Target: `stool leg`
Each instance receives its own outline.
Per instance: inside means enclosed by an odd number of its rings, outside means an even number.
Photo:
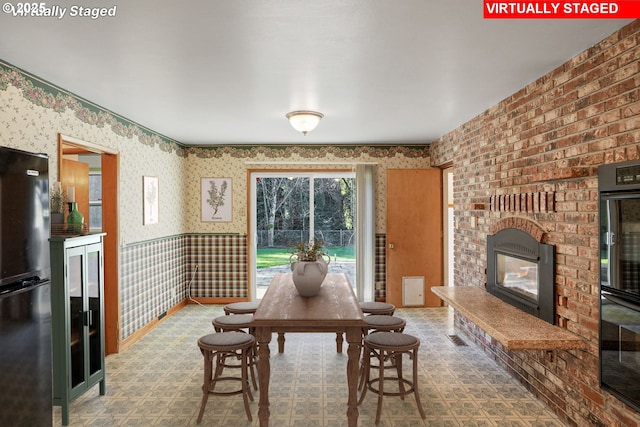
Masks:
[[[382,407],[382,403],[384,392],[384,359],[385,359],[384,355],[384,351],[381,350],[379,354],[379,389],[376,416],[375,424],[378,425],[380,420],[381,413]]]
[[[392,352],[392,358],[396,366],[397,373],[399,385],[399,389],[401,400],[404,400],[405,392],[402,369],[403,353],[401,352]]]
[[[418,354],[417,356],[418,349],[416,348],[413,353],[413,381],[414,393],[417,406],[422,419],[426,418],[423,408],[420,401],[418,387]]]
[[[246,367],[247,373],[243,381],[246,381],[247,388],[247,392],[249,400],[253,402],[254,398],[251,390],[251,386],[249,384],[249,375],[250,377],[249,371],[252,377],[253,372],[251,364],[252,362],[252,350],[250,347],[246,352],[247,353],[246,360],[243,359],[242,364],[243,362],[243,373]],[[245,351],[243,349],[243,355]]]
[[[212,391],[215,387],[215,384],[217,379],[221,374],[223,370],[223,366],[226,362],[226,360],[227,354],[217,353],[216,356],[216,367],[212,377],[212,385],[211,387]]]
[[[367,352],[363,343],[362,348],[362,356],[360,368],[358,390],[361,390],[365,383],[365,378],[364,374],[365,368],[365,357],[367,353]],[[368,328],[363,328],[363,341],[364,343],[364,338],[368,333]]]
[[[257,362],[256,363],[257,357],[257,350],[256,346],[251,347],[250,362],[250,374],[254,390],[258,391],[258,388],[255,371]]]
[[[257,356],[258,354],[258,345],[257,339],[251,349],[250,362],[250,371],[253,387],[256,392],[258,388],[256,377]],[[248,331],[251,335],[255,337],[255,328],[251,327]]]
[[[204,361],[204,379],[202,388],[203,392],[203,396],[199,413],[197,420],[198,425],[201,422],[209,395],[209,388],[212,382],[212,375],[213,353],[209,351],[203,351]]]
[[[363,371],[361,380],[362,386],[362,392],[357,404],[360,405],[364,399],[368,388],[368,383],[370,376],[370,366],[371,350],[365,346],[363,350],[363,359],[362,363]]]
[[[251,396],[251,400],[254,400],[251,394],[251,390],[248,383],[248,369],[250,348],[246,349],[242,350],[242,367],[241,371],[242,387],[242,391],[245,410],[249,421],[252,422],[252,417],[249,405],[248,397]]]
[[[366,354],[363,354],[362,357],[360,365],[359,379],[358,390],[362,390],[363,387],[366,381],[365,380],[366,376],[365,373],[366,369],[365,358]]]

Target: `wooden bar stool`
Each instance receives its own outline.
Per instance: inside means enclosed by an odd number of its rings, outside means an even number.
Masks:
[[[253,314],[257,309],[261,301],[250,301],[248,302],[237,302],[228,304],[223,307],[226,315],[235,314],[235,315],[242,314]],[[284,353],[285,337],[284,333],[280,332],[278,335],[278,353]]]
[[[246,413],[249,421],[253,421],[249,405],[249,400],[254,400],[248,385],[248,368],[251,351],[255,343],[255,338],[250,334],[234,331],[216,333],[203,336],[198,341],[198,345],[204,357],[204,371],[203,396],[197,422],[201,422],[209,395],[215,395],[228,396],[242,393]],[[228,391],[214,391],[215,385],[223,381],[240,381],[241,389]],[[239,368],[241,372],[241,377],[221,376],[224,368]],[[231,356],[235,358],[239,357],[241,361],[239,365],[230,365],[225,362]],[[213,367],[215,362],[215,372]]]
[[[255,313],[261,301],[247,301],[245,302],[237,302],[228,304],[223,307],[223,309],[226,315],[233,314],[251,314]]]
[[[395,307],[393,304],[373,301],[374,302],[359,302],[360,307],[364,314],[371,315],[387,315],[392,316],[395,311]],[[337,352],[340,353],[342,352],[343,338],[342,334],[338,333],[336,338],[337,348]]]
[[[422,419],[426,418],[424,411],[420,402],[418,388],[418,350],[420,343],[419,339],[408,334],[393,332],[378,332],[364,336],[364,355],[365,365],[364,377],[365,385],[359,400],[358,404],[362,403],[368,389],[377,394],[378,399],[375,425],[379,424],[382,406],[383,396],[400,396],[403,400],[406,395],[413,393]],[[404,354],[408,354],[413,361],[412,380],[404,379],[402,373],[402,359]],[[392,358],[398,375],[395,377],[384,377],[385,368],[384,361],[388,358]],[[397,380],[399,391],[384,391],[384,380]],[[377,358],[378,367],[378,377],[373,379],[369,376],[371,372],[371,358]]]
[[[389,315],[393,315],[396,308],[393,304],[381,302],[371,301],[369,302],[360,302],[360,306],[364,314]]]
[[[252,326],[253,314],[237,314],[235,315],[226,315],[217,317],[213,319],[212,324],[216,332],[229,331],[241,331],[252,332]]]
[[[406,322],[404,319],[391,315],[383,315],[373,314],[365,317],[364,319],[368,326],[363,331],[365,335],[375,332],[402,332],[406,326]]]
[[[247,332],[253,336],[254,329],[252,326],[253,314],[237,314],[233,315],[228,315],[220,316],[212,320],[212,324],[216,332],[228,332],[232,331],[243,332]],[[252,383],[254,390],[258,390],[257,381],[256,379],[255,368],[257,364],[257,342],[251,350],[249,362],[250,374]]]
[[[367,324],[367,327],[363,328],[363,337],[370,333],[383,332],[391,332],[402,333],[406,325],[406,321],[403,319],[395,316],[387,315],[367,315],[364,319]],[[363,387],[365,380],[364,372],[365,370],[365,358],[363,357],[361,362],[360,373],[360,378],[358,387],[359,391]],[[375,368],[378,366],[372,366],[369,366]],[[387,367],[393,367],[393,365]]]

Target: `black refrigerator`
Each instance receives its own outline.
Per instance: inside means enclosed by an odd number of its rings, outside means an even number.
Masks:
[[[0,147],[0,426],[52,426],[52,362],[49,237],[50,233],[48,156],[4,147]]]

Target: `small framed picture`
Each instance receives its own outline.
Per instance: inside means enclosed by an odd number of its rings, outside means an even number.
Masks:
[[[143,225],[149,225],[158,224],[159,220],[159,196],[158,177],[143,176]]]
[[[232,222],[232,178],[201,178],[201,222]]]

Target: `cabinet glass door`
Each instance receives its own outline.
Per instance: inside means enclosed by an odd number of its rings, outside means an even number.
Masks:
[[[71,359],[70,363],[71,369],[71,387],[75,387],[84,382],[85,373],[84,350],[84,309],[83,302],[84,298],[83,291],[83,256],[82,252],[74,251],[69,251],[67,263],[68,271],[68,289],[70,312],[70,350]]]
[[[87,283],[88,305],[88,312],[87,317],[88,321],[89,357],[89,375],[93,375],[102,369],[102,339],[101,334],[102,329],[100,324],[101,314],[101,301],[102,295],[100,295],[101,285],[101,270],[100,245],[93,245],[88,247],[87,258]]]

